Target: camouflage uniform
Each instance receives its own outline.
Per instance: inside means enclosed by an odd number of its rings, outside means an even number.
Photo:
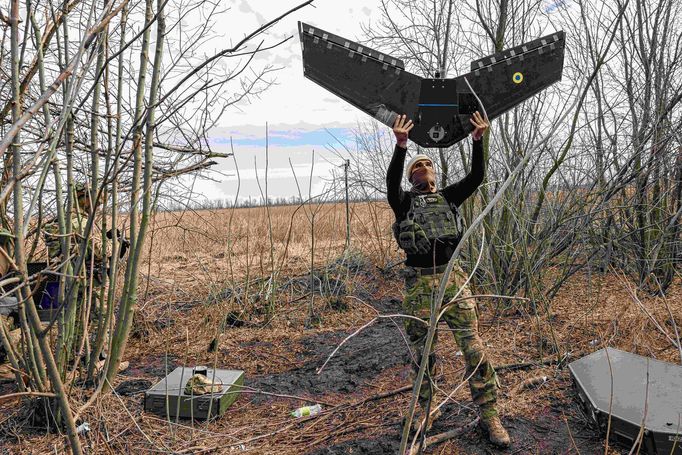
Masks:
[[[466,377],[470,377],[469,382],[473,402],[480,406],[482,418],[487,418],[496,415],[497,379],[495,371],[485,352],[483,343],[478,333],[478,321],[476,303],[474,299],[466,299],[451,305],[444,314],[444,320],[452,331],[463,354],[466,365]],[[403,303],[403,309],[405,313],[428,320],[432,298],[436,298],[442,274],[428,275],[422,274],[420,268],[405,267],[405,295]],[[406,318],[404,325],[418,362],[421,358],[428,329],[426,325]],[[457,264],[450,275],[443,302],[444,305],[455,296],[468,277]],[[432,395],[428,379],[425,374],[419,394],[421,407],[425,408]],[[429,372],[433,376],[435,367],[435,348],[438,332],[436,332],[429,357]],[[468,297],[472,295],[469,289],[466,285],[458,297]],[[414,379],[419,367],[413,363]]]
[[[58,220],[55,218],[43,226],[43,230],[44,238],[48,254],[48,260],[51,264],[63,261],[62,254],[61,243],[62,237],[60,236]],[[70,249],[70,255],[75,256],[78,252],[78,244],[75,234],[71,240]],[[72,217],[72,226],[74,233],[81,231],[76,227],[80,225],[73,222],[77,222],[77,217]]]
[[[61,248],[61,237],[59,234],[59,224],[56,218],[44,225],[43,229],[47,248],[50,261],[58,260],[62,253]],[[71,217],[71,224],[72,236],[70,246],[70,255],[74,256],[79,253],[79,247],[83,237],[88,218],[88,214],[81,211],[74,210]],[[91,240],[88,246],[88,254],[92,252],[92,247],[91,243],[94,243],[95,260],[101,259],[101,249],[96,247],[100,242],[94,225],[90,236]]]
[[[0,277],[1,277],[8,273],[10,269],[11,263],[10,259],[12,258],[13,251],[13,237],[10,232],[0,227]]]
[[[16,328],[16,313],[18,306],[17,301],[15,297],[6,296],[0,298],[0,330],[5,330],[10,344],[18,350],[21,346],[18,340],[20,339],[20,330]],[[0,279],[11,271],[11,261],[13,253],[13,235],[7,230],[0,227]],[[0,339],[0,364],[5,362],[7,355],[4,344]],[[7,288],[0,287],[0,295],[10,290],[11,286]]]
[[[86,259],[84,265],[87,275],[90,268],[90,262],[93,254],[94,256],[94,272],[93,282],[94,286],[100,286],[102,281],[100,272],[103,262],[103,258],[101,250],[101,243],[99,234],[94,224],[87,247]],[[59,224],[57,218],[43,226],[45,243],[47,248],[50,263],[55,264],[65,260],[66,258],[62,256],[61,239],[63,238],[59,234]],[[83,237],[88,217],[86,213],[74,210],[71,217],[71,228],[72,232],[69,255],[73,258],[77,257],[79,253],[80,244],[84,237]]]

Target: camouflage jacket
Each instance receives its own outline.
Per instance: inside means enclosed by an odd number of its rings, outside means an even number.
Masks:
[[[63,261],[61,240],[62,236],[59,235],[59,224],[56,218],[43,226],[44,238],[50,263]],[[87,223],[87,214],[77,211],[73,211],[71,218],[71,229],[72,229],[69,255],[73,257],[77,257],[79,253],[79,248],[80,244],[84,238],[84,233]],[[94,222],[90,235],[90,239],[87,246],[86,264],[88,264],[93,254],[96,267],[102,263],[103,259],[101,243],[101,234],[98,224]]]
[[[11,233],[3,228],[0,228],[0,277],[4,276],[10,269],[11,263],[11,259],[13,252],[13,242]]]
[[[10,257],[11,252],[6,249],[4,245],[0,245],[0,277],[4,276],[10,269],[11,263],[8,258]]]

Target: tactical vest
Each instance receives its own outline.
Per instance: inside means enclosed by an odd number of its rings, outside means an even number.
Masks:
[[[410,208],[404,219],[396,221],[392,226],[394,236],[399,246],[408,254],[426,254],[432,252],[432,247],[437,240],[446,245],[456,245],[463,232],[463,220],[456,206],[447,202],[440,192],[428,194],[413,194]]]

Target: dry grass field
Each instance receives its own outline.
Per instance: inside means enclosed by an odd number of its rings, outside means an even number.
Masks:
[[[381,319],[350,339],[319,375],[317,370],[342,340],[378,315],[400,313],[401,285],[399,267],[388,267],[400,259],[389,230],[393,215],[385,203],[358,203],[351,208],[351,253],[345,256],[345,205],[259,208],[156,214],[149,240],[134,327],[126,356],[131,366],[116,378],[115,393],[104,396],[80,418],[92,428],[83,439],[89,453],[266,454],[396,454],[402,413],[410,401],[410,359],[399,319]],[[665,301],[638,293],[624,275],[574,275],[551,304],[550,315],[536,314],[523,305],[503,309],[490,299],[479,301],[480,329],[494,363],[500,367],[500,410],[514,440],[509,454],[604,453],[604,440],[588,423],[577,405],[565,361],[575,359],[606,345],[678,363],[679,354],[651,322],[643,307],[672,334],[672,315],[682,315],[680,285],[676,284]],[[246,371],[246,389],[224,416],[212,422],[168,421],[143,411],[143,391],[177,366],[201,364]],[[62,453],[65,441],[61,436],[37,431],[18,417],[24,410],[0,403],[1,453]],[[442,398],[459,385],[465,372],[458,348],[443,326],[437,350],[438,397]],[[457,391],[434,426],[433,433],[468,424],[476,415],[466,385]],[[496,454],[476,428],[461,437],[428,449],[427,454]],[[288,416],[292,408],[321,402],[323,414],[298,420]],[[527,379],[546,375],[548,380],[535,389],[518,391],[517,386]],[[552,353],[548,342],[551,327],[563,352]],[[547,363],[518,369],[516,364],[544,359]],[[315,269],[312,287],[310,276],[311,250]],[[610,447],[610,453],[627,453],[627,449]],[[308,319],[312,304],[317,319]],[[88,397],[72,404],[76,410]]]
[[[346,209],[344,204],[324,204],[309,206],[283,206],[217,210],[158,213],[155,218],[153,232],[150,237],[151,263],[155,275],[177,275],[177,263],[189,267],[196,266],[196,274],[209,271],[223,274],[228,279],[239,279],[249,275],[268,275],[273,269],[290,274],[309,270],[311,253],[314,248],[315,266],[326,264],[343,253],[346,236]],[[390,226],[393,221],[393,215],[386,203],[359,203],[350,205],[351,247],[366,254],[375,264],[380,265],[397,258],[397,249],[391,237]]]

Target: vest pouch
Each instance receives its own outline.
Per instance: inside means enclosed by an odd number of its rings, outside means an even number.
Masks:
[[[456,246],[463,232],[463,222],[456,205],[448,203],[441,193],[422,195],[413,195],[409,211],[405,215],[404,219],[396,221],[392,226],[393,234],[400,248],[408,254],[419,254],[424,255],[432,253],[434,247],[440,248],[444,245],[452,247]]]
[[[458,227],[455,214],[447,206],[430,208],[428,216],[424,213],[415,214],[415,220],[418,218],[424,220],[420,223],[427,238],[450,244],[454,239],[455,243],[461,234]]]
[[[430,250],[430,242],[427,237],[421,226],[413,221],[412,219],[406,219],[398,224],[397,240],[400,247],[408,254],[427,254]]]

